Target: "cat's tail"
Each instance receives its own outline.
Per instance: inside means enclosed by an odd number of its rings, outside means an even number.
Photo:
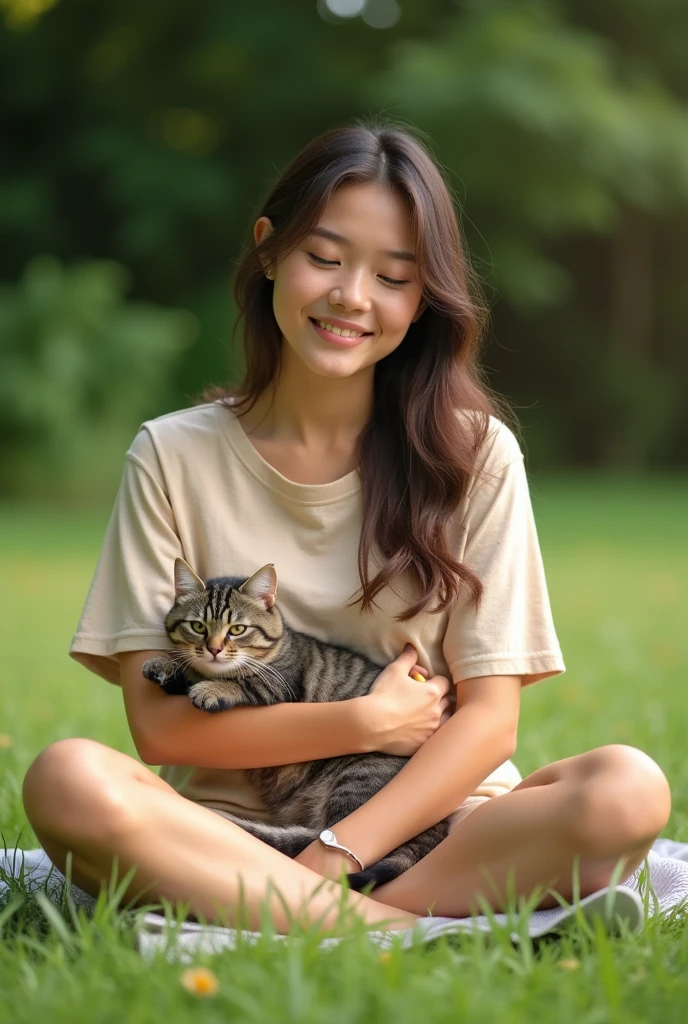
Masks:
[[[223,816],[227,817],[252,835],[274,848],[292,858],[296,856],[319,836],[319,830],[298,825],[276,825],[258,821],[254,821],[237,816],[226,814]]]

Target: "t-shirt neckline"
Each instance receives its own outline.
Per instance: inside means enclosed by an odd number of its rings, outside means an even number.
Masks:
[[[301,504],[319,504],[342,500],[360,492],[361,486],[359,470],[355,469],[331,482],[319,484],[306,484],[293,481],[283,475],[263,457],[250,440],[232,406],[232,398],[218,399],[215,403],[220,407],[221,421],[229,443],[248,471],[267,487]]]

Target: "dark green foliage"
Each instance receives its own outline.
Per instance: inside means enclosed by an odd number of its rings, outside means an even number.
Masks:
[[[228,345],[234,313],[230,297],[231,272],[264,191],[276,173],[314,133],[357,116],[387,112],[425,130],[458,198],[466,240],[494,311],[492,333],[484,355],[492,385],[524,410],[538,464],[584,463],[631,468],[685,463],[686,405],[675,398],[688,374],[686,271],[688,267],[688,129],[685,114],[688,74],[682,42],[688,31],[688,8],[677,0],[596,3],[547,0],[401,0],[401,19],[389,30],[375,30],[358,18],[323,17],[323,2],[231,4],[218,0],[184,6],[111,0],[104,3],[9,0],[1,7],[0,54],[5,90],[1,117],[4,165],[0,204],[0,277],[16,284],[36,254],[51,253],[67,268],[81,261],[113,261],[131,272],[131,299],[192,311],[200,326],[196,343],[169,355],[146,402],[122,410],[120,430],[98,457],[108,491],[121,465],[122,436],[131,436],[141,416],[190,404],[205,385],[227,379]],[[11,448],[14,468],[3,486],[18,493],[30,490],[48,456],[39,444]],[[93,372],[112,372],[112,387],[124,387],[126,346],[117,347]],[[7,410],[12,431],[41,432],[44,413],[36,411],[36,425]],[[74,483],[56,477],[42,483],[45,493],[74,492]],[[93,426],[86,415],[77,426],[84,436]]]
[[[53,256],[32,259],[17,286],[0,286],[0,433],[6,453],[1,487],[5,494],[20,490],[39,490],[69,484],[75,488],[74,471],[85,472],[90,461],[113,455],[103,446],[123,442],[138,418],[146,418],[160,401],[173,359],[196,335],[196,323],[190,312],[164,309],[142,301],[126,303],[123,298],[129,275],[125,268],[111,261],[92,261],[63,267]]]

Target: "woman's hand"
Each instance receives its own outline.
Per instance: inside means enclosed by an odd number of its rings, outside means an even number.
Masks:
[[[360,869],[357,863],[347,855],[338,850],[326,847],[317,838],[293,859],[328,879],[339,881],[343,870],[347,874],[354,873]]]
[[[451,715],[451,701],[449,695],[453,685],[447,677],[437,675],[420,682],[410,678],[411,674],[420,673],[426,677],[428,672],[416,664],[417,651],[408,644],[402,653],[379,674],[368,694],[361,698],[365,712],[365,720],[370,736],[371,750],[402,756],[412,756],[422,745]]]

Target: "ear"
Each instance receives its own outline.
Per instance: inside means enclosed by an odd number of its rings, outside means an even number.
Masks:
[[[175,594],[177,598],[183,596],[199,591],[205,591],[205,583],[182,558],[176,558],[174,566]]]
[[[275,604],[277,580],[274,565],[270,563],[261,568],[238,588],[240,592],[253,599],[262,601],[267,611]]]
[[[262,216],[255,222],[253,230],[254,240],[257,246],[270,235],[273,231],[272,221],[267,216]],[[264,271],[267,273],[271,268],[261,259]]]

